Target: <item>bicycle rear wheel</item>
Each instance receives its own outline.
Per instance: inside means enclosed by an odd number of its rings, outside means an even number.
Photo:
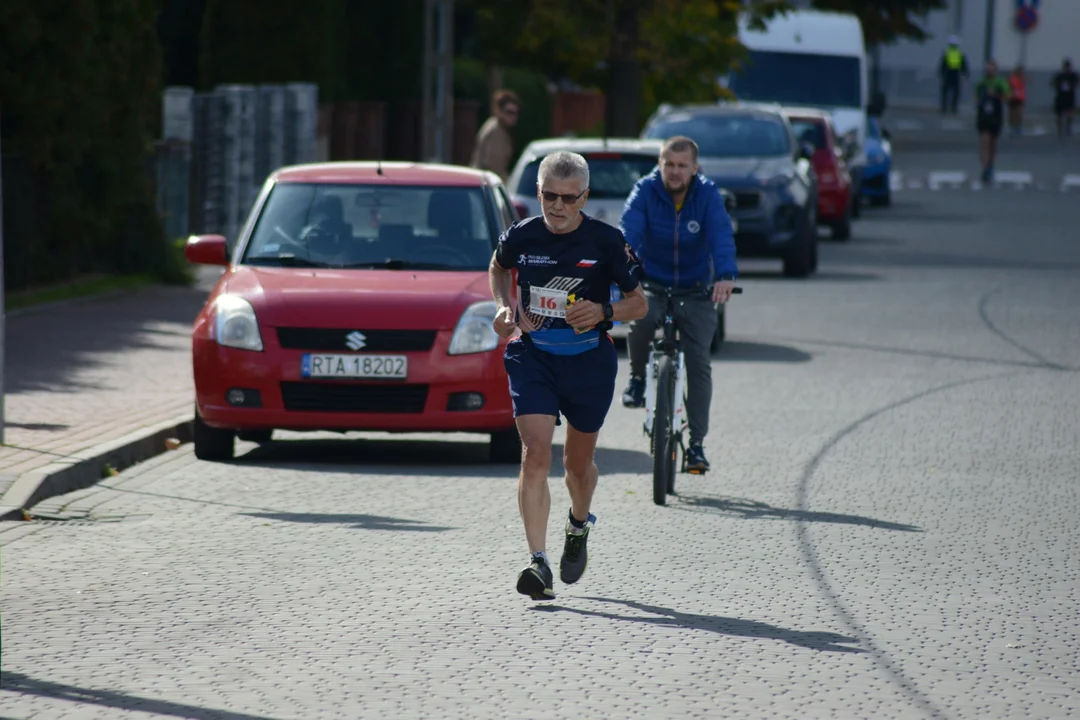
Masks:
[[[674,481],[676,445],[672,427],[674,407],[675,372],[671,357],[663,356],[659,361],[656,390],[656,398],[652,429],[653,471],[653,488],[654,504],[665,505],[667,493],[674,491]]]

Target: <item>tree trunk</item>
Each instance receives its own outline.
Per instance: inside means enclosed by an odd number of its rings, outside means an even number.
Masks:
[[[609,12],[612,16],[612,38],[608,64],[609,73],[607,90],[605,128],[608,137],[635,137],[640,133],[642,121],[643,75],[637,55],[639,41],[641,0],[609,0]]]

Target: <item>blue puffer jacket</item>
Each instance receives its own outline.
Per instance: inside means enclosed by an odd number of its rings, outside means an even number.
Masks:
[[[723,275],[737,276],[736,251],[730,219],[716,185],[699,173],[692,180],[681,210],[677,212],[673,201],[665,186],[657,168],[649,175],[639,180],[626,201],[620,223],[625,238],[641,262],[646,278],[672,287],[685,288],[698,284],[709,285]]]

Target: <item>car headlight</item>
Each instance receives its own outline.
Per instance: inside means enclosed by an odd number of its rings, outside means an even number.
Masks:
[[[782,173],[777,175],[773,176],[766,180],[763,184],[767,186],[776,187],[780,187],[788,185],[794,178],[794,175],[790,173]]]
[[[218,297],[215,302],[214,329],[214,336],[217,343],[224,346],[255,351],[263,351],[263,345],[254,309],[248,301],[238,296],[225,294]]]
[[[493,323],[497,309],[495,301],[482,301],[473,304],[466,308],[458,322],[451,339],[447,354],[454,355],[468,354],[489,351],[498,347],[499,339],[493,328]]]

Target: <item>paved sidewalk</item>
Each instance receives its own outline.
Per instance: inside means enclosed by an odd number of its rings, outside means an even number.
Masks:
[[[46,476],[75,468],[85,476],[93,463],[92,474],[99,477],[104,468],[103,458],[123,455],[142,443],[141,457],[156,453],[147,451],[145,438],[190,419],[194,393],[190,361],[190,327],[219,272],[217,268],[200,269],[197,281],[193,288],[153,287],[134,292],[38,308],[8,316],[6,334],[4,445],[0,447],[0,507],[0,515],[10,511],[17,485],[39,485]]]

